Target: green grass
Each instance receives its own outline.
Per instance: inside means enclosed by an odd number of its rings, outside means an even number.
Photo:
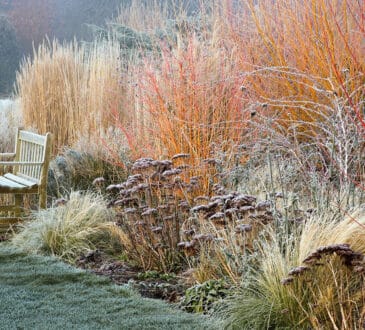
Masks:
[[[0,319],[1,329],[144,329],[214,329],[213,321],[206,318],[181,312],[161,301],[142,298],[127,288],[114,285],[108,280],[72,267],[61,262],[54,258],[34,255],[27,255],[11,248],[5,244],[0,244]]]

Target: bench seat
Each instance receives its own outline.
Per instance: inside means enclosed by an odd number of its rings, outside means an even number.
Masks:
[[[6,153],[0,154],[0,194],[10,194],[14,196],[14,204],[8,205],[0,204],[0,224],[7,220],[12,221],[15,219],[20,219],[21,214],[24,209],[22,206],[24,194],[36,194],[39,198],[39,208],[45,208],[46,206],[48,169],[49,165],[51,150],[51,136],[48,132],[45,136],[22,130],[17,130],[16,138],[15,153]]]
[[[38,184],[35,182],[20,176],[15,175],[11,173],[6,173],[5,175],[1,176],[0,177],[0,193],[21,193],[25,191],[31,192],[32,191],[37,192],[38,190]]]

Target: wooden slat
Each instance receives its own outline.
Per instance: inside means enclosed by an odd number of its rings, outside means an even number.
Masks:
[[[0,159],[9,158],[14,158],[16,154],[14,153],[0,153]]]
[[[2,176],[0,176],[0,186],[14,188],[26,188],[28,187],[24,185],[10,180]]]
[[[0,217],[0,225],[7,225],[19,223],[22,220],[18,217]]]
[[[9,233],[11,234],[15,229],[18,226],[19,220],[13,219],[10,218],[10,220],[5,222],[2,225],[1,221],[1,217],[0,219],[0,234],[3,235],[8,235]]]
[[[23,185],[30,187],[36,186],[37,184],[33,181],[31,181],[22,177],[17,176],[11,173],[8,173],[4,175],[4,177],[10,180]]]
[[[5,212],[7,213],[9,212],[14,213],[18,207],[17,205],[13,204],[9,205],[1,205],[0,208],[0,216],[1,218],[1,214]]]
[[[26,162],[22,161],[8,162],[4,162],[0,161],[0,166],[17,166],[21,165],[28,166],[33,166],[38,165],[38,166],[43,164],[43,162]]]
[[[40,179],[30,177],[22,173],[16,173],[17,176],[25,179],[29,181],[33,182],[38,185],[40,180]]]
[[[31,132],[25,131],[19,131],[19,139],[22,140],[29,142],[35,143],[40,145],[44,145],[46,141],[46,140],[45,136],[39,135]]]

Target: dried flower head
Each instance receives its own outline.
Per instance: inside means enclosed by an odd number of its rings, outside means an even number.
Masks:
[[[156,234],[158,234],[162,233],[163,229],[163,227],[159,226],[153,226],[152,228],[151,226],[151,231]]]
[[[285,278],[281,280],[281,284],[286,285],[287,285],[293,282],[294,279],[291,277],[287,277],[289,278]]]
[[[174,155],[171,159],[173,160],[182,159],[184,158],[185,159],[190,157],[190,154],[185,153],[182,153]]]
[[[296,276],[301,274],[304,273],[304,272],[309,270],[309,267],[305,266],[300,266],[296,267],[290,270],[288,274],[290,276]]]
[[[158,213],[157,209],[153,208],[147,208],[142,214],[141,212],[141,216],[149,216],[154,215]]]
[[[235,232],[240,234],[248,232],[251,232],[252,230],[252,225],[248,224],[241,224],[235,227]]]
[[[258,211],[264,211],[271,208],[271,202],[267,200],[263,201],[259,201],[261,202],[257,203],[256,208]]]
[[[54,203],[55,208],[56,207],[64,205],[68,202],[67,201],[65,198],[61,198],[57,199]]]

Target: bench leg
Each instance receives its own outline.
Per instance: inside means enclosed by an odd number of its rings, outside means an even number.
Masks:
[[[39,194],[39,208],[41,209],[45,209],[47,205],[46,204],[47,194],[46,190],[44,190],[42,189]]]
[[[19,194],[15,194],[14,196],[15,204],[15,209],[14,214],[15,212],[15,217],[20,217],[21,213],[21,207],[23,200],[23,195]]]

